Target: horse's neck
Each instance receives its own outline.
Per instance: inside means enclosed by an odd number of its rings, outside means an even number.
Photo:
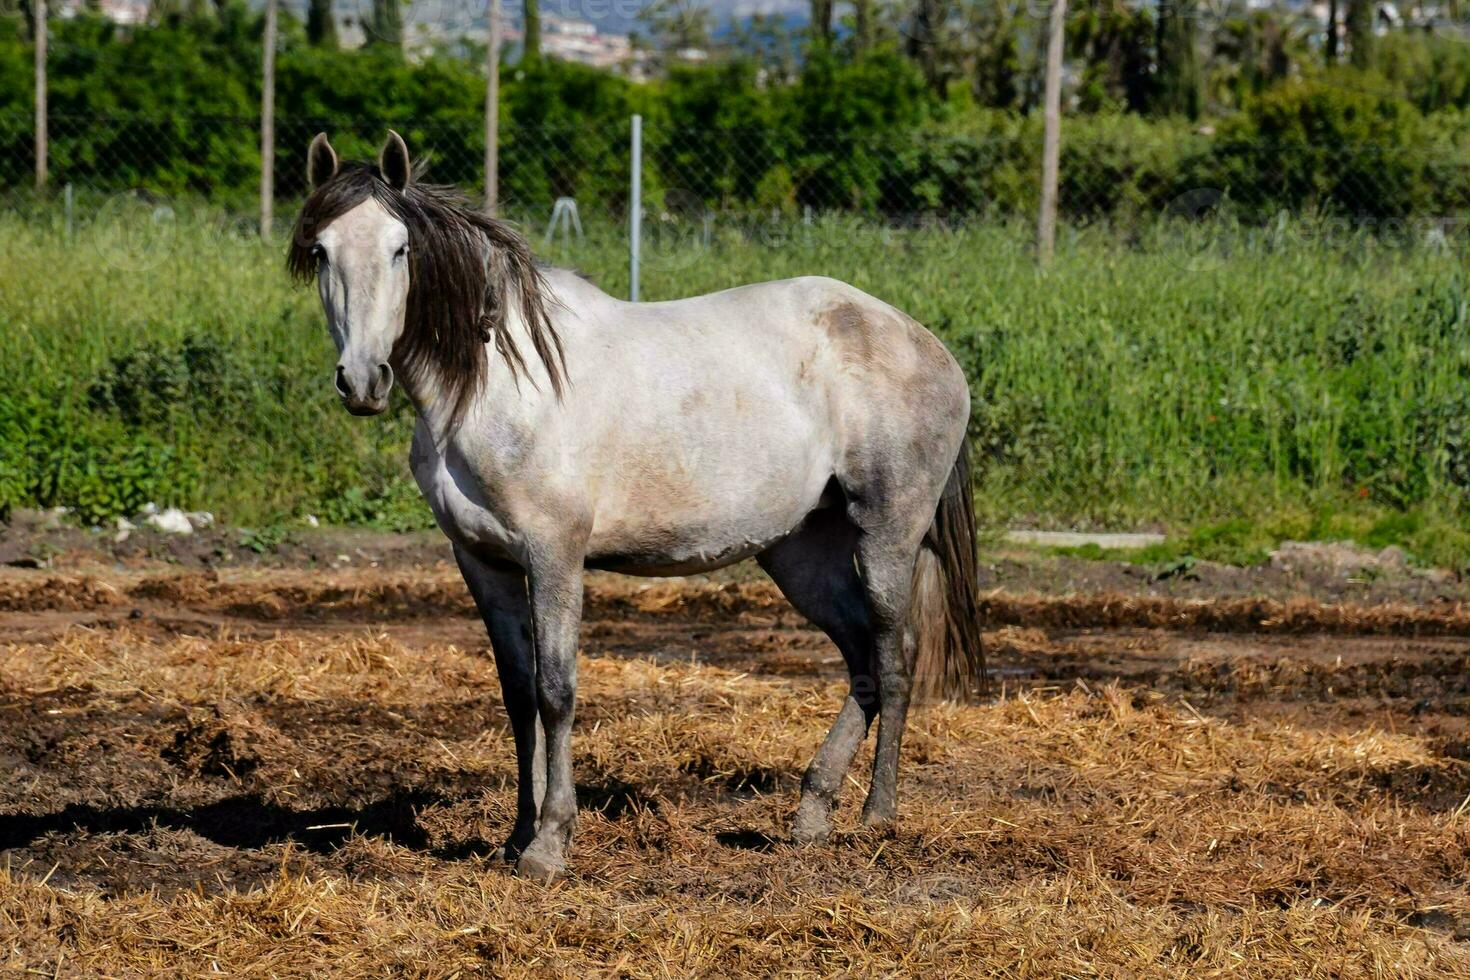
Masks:
[[[463,421],[464,425],[484,424],[487,418],[493,418],[497,423],[515,425],[528,422],[544,410],[546,401],[556,399],[549,377],[535,350],[530,333],[518,309],[513,304],[501,329],[508,332],[524,362],[524,370],[515,371],[498,349],[494,337],[483,346],[488,363],[484,381]],[[433,371],[429,370],[419,377],[403,378],[404,388],[414,406],[418,416],[441,444],[457,435],[450,428],[453,407]],[[572,340],[564,331],[562,338],[564,346]],[[556,296],[554,289],[548,288],[549,298]]]

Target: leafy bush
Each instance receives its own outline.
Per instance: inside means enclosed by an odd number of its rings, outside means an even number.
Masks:
[[[107,423],[91,425],[63,406],[60,399],[24,391],[0,397],[0,508],[7,510],[18,505],[49,507],[62,505],[72,508],[84,523],[102,523],[115,517],[135,515],[147,502],[186,503],[196,498],[203,477],[199,459],[180,450],[158,434]]]
[[[376,526],[391,531],[423,530],[434,526],[433,518],[414,481],[404,477],[388,477],[372,488],[354,485],[343,488],[333,493],[324,500],[319,517],[332,524]]]
[[[1382,74],[1385,85],[1413,104],[1422,112],[1431,113],[1446,109],[1470,109],[1470,50],[1463,38],[1428,35],[1413,35],[1391,32],[1380,38],[1376,47],[1375,68]]]
[[[107,367],[88,389],[89,404],[94,410],[114,413],[129,425],[167,421],[177,410],[226,412],[231,402],[241,397],[240,388],[249,383],[233,357],[216,336],[195,334],[175,344],[150,344],[112,356]]]
[[[1426,181],[1426,155],[1436,148],[1425,144],[1423,118],[1410,104],[1394,96],[1346,85],[1340,77],[1315,81],[1292,81],[1251,100],[1245,113],[1223,123],[1215,153],[1221,186],[1248,189],[1263,208],[1300,208],[1315,204],[1350,214],[1398,218],[1432,205],[1446,195]]]

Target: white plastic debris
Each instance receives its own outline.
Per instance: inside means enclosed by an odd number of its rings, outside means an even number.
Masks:
[[[307,525],[314,528],[319,527],[320,522],[316,515],[312,514],[307,514],[304,519]]]
[[[201,530],[212,526],[215,522],[215,517],[212,512],[204,511],[192,511],[185,514],[191,524],[195,530]]]
[[[116,518],[116,533],[113,538],[114,543],[123,543],[128,539],[131,533],[137,527],[134,523],[123,517]]]
[[[165,533],[185,535],[193,533],[194,528],[186,514],[178,508],[169,508],[160,512],[149,514],[143,519],[145,523]]]

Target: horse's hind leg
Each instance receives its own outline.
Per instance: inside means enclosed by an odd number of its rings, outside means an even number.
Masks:
[[[878,710],[877,691],[872,677],[869,621],[863,588],[854,563],[857,531],[839,507],[812,513],[797,531],[759,556],[758,560],[795,608],[833,640],[845,659],[850,677],[849,693],[831,729],[805,773],[793,831],[796,841],[825,840],[831,829],[831,813],[854,756]]]
[[[870,787],[861,818],[866,826],[882,826],[894,821],[897,810],[897,779],[900,750],[909,705],[912,677],[904,645],[913,639],[906,635],[910,628],[909,613],[913,577],[922,532],[903,534],[890,527],[883,532],[862,534],[858,547],[858,560],[872,622],[874,663],[877,675],[880,711],[877,743]]]

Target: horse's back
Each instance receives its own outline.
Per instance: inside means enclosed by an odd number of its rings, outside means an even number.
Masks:
[[[827,277],[804,277],[741,288],[725,298],[734,305],[768,292],[785,315],[768,328],[791,337],[805,359],[797,365],[797,384],[821,391],[845,442],[870,437],[900,443],[914,438],[927,450],[955,452],[969,411],[968,382],[955,359],[935,335],[903,311],[847,283]]]
[[[623,405],[632,413],[638,400],[666,426],[670,401],[691,414],[724,407],[733,419],[765,431],[794,427],[807,430],[838,455],[852,442],[917,440],[926,446],[954,453],[968,415],[968,383],[958,364],[938,338],[906,313],[850,284],[829,277],[809,276],[740,286],[687,299],[637,305],[613,300],[603,315],[610,326],[596,328],[597,341],[583,348],[598,371],[615,368]]]

